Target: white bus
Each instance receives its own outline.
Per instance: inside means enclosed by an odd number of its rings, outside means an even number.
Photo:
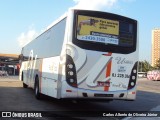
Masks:
[[[98,11],[90,11],[86,10],[70,9],[65,15],[56,21],[51,28],[47,30],[32,41],[24,47],[22,48],[21,57],[21,63],[20,78],[23,82],[23,88],[30,87],[34,89],[36,98],[40,100],[41,94],[53,97],[59,99],[86,100],[103,100],[105,101],[117,99],[124,100],[135,100],[136,96],[137,67],[138,63],[138,50],[137,27],[137,21],[126,17],[114,14]]]

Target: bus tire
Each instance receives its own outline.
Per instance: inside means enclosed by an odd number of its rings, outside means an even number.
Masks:
[[[23,78],[23,72],[22,74],[22,78],[21,79],[23,82],[23,88],[27,88],[28,86],[28,85],[24,83]]]
[[[23,84],[23,88],[27,88],[28,86],[28,84],[27,86],[24,82]]]
[[[41,93],[39,91],[39,79],[37,75],[35,79],[34,91],[36,99],[40,100],[41,98]]]

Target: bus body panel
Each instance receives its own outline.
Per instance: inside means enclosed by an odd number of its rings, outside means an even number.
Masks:
[[[80,98],[84,98],[87,94],[88,98],[95,97],[95,94],[101,94],[103,99],[104,94],[110,94],[114,95],[110,98],[118,99],[122,99],[122,97],[120,97],[120,94],[124,93],[123,98],[125,99],[127,98],[129,81],[130,81],[131,71],[137,61],[137,57],[132,57],[137,55],[137,51],[132,53],[126,57],[126,55],[113,53],[101,52],[86,50],[84,50],[72,44],[67,44],[67,49],[72,57],[74,61],[76,68],[77,75],[78,91],[78,97]],[[135,80],[134,84],[136,84],[136,76],[133,76],[134,81]],[[135,74],[137,71],[137,69],[134,69]],[[76,90],[71,90],[75,92],[76,94]],[[135,92],[135,89],[133,89],[133,92]]]
[[[64,47],[65,41],[64,37],[66,32],[66,20],[67,20],[66,16],[63,16],[59,21],[55,22],[55,24],[50,28],[32,41],[24,47],[23,47],[21,56],[22,58],[20,73],[20,77],[19,77],[23,82],[25,84],[29,87],[34,88],[35,86],[35,81],[36,77],[38,77],[40,93],[51,96],[51,97],[60,98],[61,94],[61,79],[64,79],[64,70],[65,58],[63,58],[65,49]]]
[[[137,37],[134,37],[135,42],[136,46],[135,50],[133,49],[128,52],[127,53],[128,48],[120,51],[120,54],[118,50],[113,50],[116,52],[110,52],[109,50],[104,52],[95,50],[92,50],[91,46],[90,45],[90,50],[83,49],[84,45],[82,43],[81,47],[78,46],[73,43],[76,32],[72,32],[68,35],[70,36],[67,43],[67,50],[66,54],[70,56],[73,60],[76,68],[77,82],[77,88],[74,89],[74,88],[68,85],[64,81],[64,87],[69,86],[64,89],[64,94],[62,97],[67,97],[66,93],[70,97],[77,98],[75,97],[82,98],[86,99],[84,98],[107,99],[123,99],[134,100],[136,97],[136,88],[137,76],[138,54],[138,37],[136,33],[134,34]],[[75,30],[77,26],[71,25],[70,26],[70,31],[75,31]],[[86,20],[85,22],[80,25],[85,28],[88,24]],[[75,19],[77,19],[74,15],[71,20],[74,24],[76,24]],[[73,10],[72,15],[77,12],[78,13],[79,12]],[[85,11],[81,13],[86,15],[85,16],[90,15],[85,13]],[[66,92],[65,90],[68,90],[73,91],[71,92]],[[129,20],[133,22],[132,23],[136,25],[133,20]],[[123,21],[123,18],[118,17]],[[136,32],[136,29],[134,28],[135,32]],[[77,95],[77,90],[78,88],[78,93]],[[72,92],[75,94],[73,96]],[[93,17],[91,18],[95,18],[97,17]]]
[[[56,57],[47,58],[43,59],[42,68],[41,86],[41,93],[48,95],[52,97],[55,97],[56,99],[57,95],[57,86],[59,74],[58,71],[59,73],[59,65],[60,57],[58,56]]]
[[[67,14],[67,16],[62,19],[45,32],[38,37],[32,42],[25,46],[22,50],[23,58],[24,62],[22,62],[21,67],[20,79],[28,86],[34,88],[35,84],[35,79],[38,75],[39,81],[40,93],[56,98],[87,99],[97,99],[110,100],[114,99],[133,100],[136,98],[136,82],[137,76],[138,54],[138,42],[136,44],[134,49],[120,47],[116,48],[113,44],[117,44],[117,36],[111,35],[114,39],[110,39],[115,41],[107,44],[111,44],[111,46],[102,45],[102,49],[100,48],[101,44],[96,44],[96,42],[90,44],[88,40],[78,40],[80,35],[76,37],[77,32],[76,30],[78,25],[82,26],[89,25],[87,21],[83,21],[84,23],[77,24],[75,20],[79,19],[78,12],[82,10],[77,10],[71,9]],[[88,18],[88,13],[92,13],[94,19],[98,19],[99,21],[104,19],[96,17],[97,14],[93,14],[95,13],[90,11],[90,12],[83,11],[81,12],[86,15],[81,15],[80,18]],[[115,16],[113,20],[106,20],[109,22],[113,22],[117,25],[118,23]],[[115,30],[114,33],[119,34]],[[103,12],[102,15],[106,15]],[[137,38],[134,41],[138,41]],[[89,48],[85,47],[88,46]],[[122,48],[123,50],[119,49]]]

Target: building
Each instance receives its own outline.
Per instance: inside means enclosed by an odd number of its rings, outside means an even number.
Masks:
[[[155,28],[157,29],[153,29],[152,32],[152,58],[151,62],[153,67],[157,65],[156,64],[157,61],[160,57],[160,28]]]
[[[19,60],[19,55],[13,54],[1,54],[0,52],[0,76],[9,75],[18,75],[19,73],[19,67],[20,69]]]

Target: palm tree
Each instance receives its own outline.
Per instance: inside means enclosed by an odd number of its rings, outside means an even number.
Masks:
[[[145,60],[146,61],[139,61],[139,65],[138,70],[140,72],[147,72],[154,69],[150,64],[149,62]]]

